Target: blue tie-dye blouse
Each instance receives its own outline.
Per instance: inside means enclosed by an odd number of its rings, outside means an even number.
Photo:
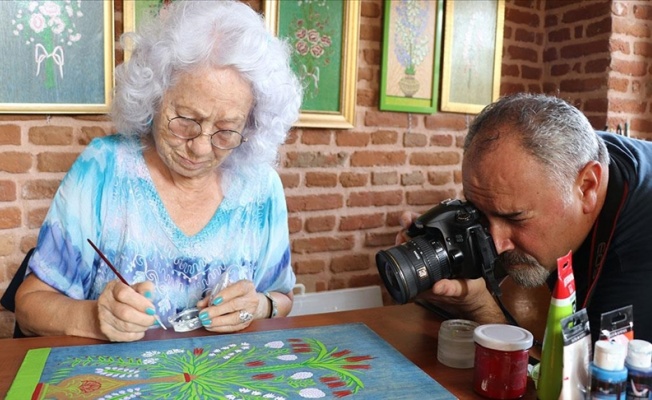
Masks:
[[[278,174],[268,165],[255,166],[255,173],[244,176],[236,171],[224,171],[223,187],[224,198],[214,216],[200,232],[192,236],[185,235],[172,221],[155,188],[142,154],[142,146],[137,138],[115,135],[93,140],[72,166],[59,187],[40,231],[36,248],[29,264],[29,271],[54,288],[74,299],[97,299],[109,281],[116,279],[115,275],[101,260],[87,241],[91,239],[104,253],[129,283],[151,280],[155,285],[154,303],[162,320],[184,309],[192,307],[213,287],[225,269],[233,265],[244,266],[249,269],[257,291],[290,292],[295,282],[295,276],[291,268],[286,206],[283,189]]]

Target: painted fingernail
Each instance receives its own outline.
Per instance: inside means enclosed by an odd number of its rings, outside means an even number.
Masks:
[[[210,320],[209,316],[207,312],[203,312],[199,314],[199,316],[200,320],[205,321],[210,321]]]
[[[145,297],[149,299],[150,298],[152,298],[152,293],[150,291],[146,291],[144,294]]]
[[[206,327],[212,326],[211,325],[211,321],[209,320],[201,320],[202,325]]]
[[[212,305],[216,305],[220,304],[223,300],[222,297],[218,297],[213,300]]]
[[[156,313],[154,309],[150,307],[146,309],[146,313],[151,316],[156,314]]]

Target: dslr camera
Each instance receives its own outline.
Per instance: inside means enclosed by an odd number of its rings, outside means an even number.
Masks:
[[[484,277],[492,293],[499,296],[500,292],[497,280],[506,276],[502,268],[496,269],[498,256],[492,239],[484,223],[484,218],[478,209],[470,203],[455,199],[445,200],[416,219],[407,231],[411,240],[386,250],[379,251],[376,255],[376,264],[385,285],[393,299],[398,303],[405,304],[421,292],[431,288],[434,283],[441,279],[472,279]]]

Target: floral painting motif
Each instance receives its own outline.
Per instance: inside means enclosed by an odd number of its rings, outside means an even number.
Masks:
[[[333,53],[332,41],[333,37],[332,27],[330,24],[328,10],[329,5],[327,0],[299,0],[298,4],[301,15],[292,19],[289,30],[294,34],[288,38],[293,48],[292,63],[296,69],[304,89],[304,95],[312,99],[319,95],[321,71],[330,64]]]
[[[11,21],[14,35],[21,38],[26,46],[34,47],[35,76],[39,76],[42,72],[46,75],[45,86],[50,89],[55,86],[55,74],[59,75],[60,79],[64,79],[65,49],[74,46],[82,37],[76,26],[76,20],[84,16],[81,0],[67,0],[63,1],[21,1],[22,5]]]
[[[404,69],[405,74],[399,82],[399,86],[406,97],[411,97],[419,90],[419,82],[415,77],[417,67],[422,63],[428,54],[431,47],[430,39],[426,32],[428,27],[428,14],[429,2],[416,0],[402,0],[396,5],[397,22],[394,40],[395,45],[394,52],[399,63]]]
[[[200,338],[51,349],[38,383],[30,387],[15,387],[21,373],[10,390],[8,398],[24,396],[26,391],[32,393],[32,399],[152,399],[204,399],[208,398],[234,400],[268,399],[279,400],[293,399],[378,398],[379,393],[390,393],[402,385],[390,381],[404,373],[409,379],[408,386],[419,382],[426,394],[444,394],[443,398],[449,398],[447,392],[407,360],[403,359],[363,325],[354,324],[317,328],[230,335],[222,335]],[[37,365],[40,361],[31,359],[29,365]]]

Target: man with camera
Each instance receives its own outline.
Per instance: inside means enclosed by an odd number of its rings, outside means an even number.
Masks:
[[[652,341],[652,302],[649,294],[652,284],[652,175],[652,143],[594,130],[581,112],[561,99],[544,95],[516,94],[501,99],[485,108],[473,121],[465,141],[462,178],[466,207],[477,208],[483,217],[482,224],[495,244],[496,270],[503,270],[519,285],[530,288],[546,284],[551,288],[556,281],[557,259],[572,250],[578,309],[587,307],[594,341],[598,338],[601,314],[628,305],[633,305],[635,338]],[[469,231],[470,244],[451,248],[451,244],[458,242],[441,230],[442,226],[452,225],[452,221],[439,221],[432,215],[435,208],[415,221],[416,214],[406,213],[401,216],[401,226],[412,229],[400,233],[396,241],[410,243],[421,233],[429,239],[424,247],[438,247],[448,258],[435,257],[436,265],[431,268],[441,268],[452,272],[430,280],[431,292],[428,299],[454,309],[461,316],[482,323],[508,322],[493,295],[494,268],[478,265],[475,274],[455,273],[467,269],[455,266],[470,257],[483,264],[487,257],[480,256],[473,231]],[[418,271],[422,261],[428,263],[427,257],[411,257],[421,251],[403,251],[405,259],[392,257],[383,261],[382,251],[377,258],[379,270],[387,286],[400,286],[411,269]],[[407,248],[405,244],[390,250]]]

